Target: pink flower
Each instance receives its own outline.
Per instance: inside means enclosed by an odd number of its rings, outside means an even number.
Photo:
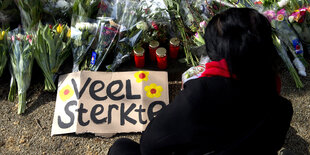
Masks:
[[[265,11],[264,14],[270,22],[276,18],[276,15],[274,11],[272,10],[267,10],[269,11]]]
[[[32,39],[29,39],[29,43],[32,44]]]
[[[13,35],[11,38],[12,41],[15,41],[15,37]]]
[[[200,26],[201,28],[205,28],[207,25],[206,21],[202,21],[201,23],[200,21]]]
[[[277,12],[277,15],[281,15],[280,14],[284,16],[285,16],[286,12],[286,10],[284,8],[280,10]]]
[[[277,17],[275,18],[279,21],[283,21],[286,14],[286,10],[284,8],[282,9],[277,12]]]

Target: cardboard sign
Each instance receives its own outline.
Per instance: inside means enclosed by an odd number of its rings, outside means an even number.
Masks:
[[[59,80],[56,103],[51,135],[65,134],[74,132],[78,134],[87,132],[102,135],[112,135],[116,133],[131,132],[143,132],[150,120],[165,106],[169,103],[168,78],[167,72],[151,71],[116,72],[97,72],[83,71],[81,72],[76,72],[60,76]]]

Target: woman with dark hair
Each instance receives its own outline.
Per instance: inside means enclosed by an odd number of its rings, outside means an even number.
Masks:
[[[205,37],[207,54],[212,61],[206,64],[206,69],[199,78],[190,80],[184,84],[184,88],[173,102],[160,111],[156,117],[150,122],[146,129],[142,134],[140,144],[134,142],[128,139],[120,139],[116,141],[110,149],[109,154],[138,154],[153,155],[176,154],[204,154],[213,155],[217,154],[238,155],[263,155],[276,154],[283,144],[291,121],[293,111],[291,102],[279,95],[279,84],[276,71],[275,64],[277,53],[272,41],[272,34],[270,24],[266,18],[255,10],[247,8],[238,9],[232,8],[214,16],[207,26]]]

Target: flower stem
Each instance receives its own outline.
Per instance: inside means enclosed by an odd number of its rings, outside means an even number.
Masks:
[[[19,99],[18,104],[18,114],[20,114],[24,113],[24,112],[26,108],[26,92],[22,93],[19,93],[18,96],[18,101]]]

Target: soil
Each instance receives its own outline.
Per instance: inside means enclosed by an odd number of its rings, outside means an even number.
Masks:
[[[138,142],[140,137],[139,133],[118,134],[111,138],[96,137],[92,134],[80,134],[82,135],[69,134],[51,137],[51,129],[56,97],[56,93],[43,92],[44,86],[43,76],[38,68],[34,67],[32,83],[27,93],[27,109],[23,115],[17,115],[17,98],[14,103],[7,101],[7,95],[9,91],[9,86],[10,76],[8,71],[6,70],[0,80],[0,139],[0,154],[106,154],[109,148],[115,140],[122,137],[126,137],[134,140]],[[294,82],[286,69],[282,67],[281,71],[282,83],[282,95],[292,101],[294,109],[294,114],[284,147],[290,150],[297,155],[309,155],[310,131],[310,77],[300,78],[304,84],[304,88],[300,89],[296,89]],[[171,101],[179,91],[181,86],[180,81],[181,73],[187,68],[183,66],[171,66],[176,69],[169,73],[169,96]]]

